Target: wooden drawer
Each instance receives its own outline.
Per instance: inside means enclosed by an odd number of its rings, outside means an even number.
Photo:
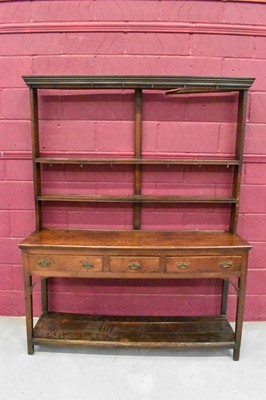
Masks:
[[[110,257],[110,272],[137,273],[137,272],[142,273],[151,273],[159,271],[159,257],[128,257],[116,256],[114,257]]]
[[[236,271],[240,271],[241,268],[242,258],[241,256],[201,256],[196,256],[192,257],[166,257],[166,272],[170,273],[191,272],[215,272]]]
[[[29,255],[29,272],[38,271],[71,271],[75,272],[86,271],[89,273],[97,272],[101,272],[103,269],[103,260],[101,256],[72,255],[65,255],[61,254],[51,255],[38,255]]]

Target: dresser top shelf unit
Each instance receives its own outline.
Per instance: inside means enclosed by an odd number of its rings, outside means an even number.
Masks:
[[[245,127],[247,92],[254,79],[250,78],[199,77],[173,76],[23,76],[24,80],[30,89],[34,178],[36,217],[36,230],[42,229],[42,203],[47,202],[73,202],[132,203],[134,208],[133,213],[133,229],[141,229],[141,203],[157,203],[231,204],[230,232],[236,232],[237,219],[239,206],[239,198]],[[133,139],[134,146],[131,157],[102,157],[95,155],[69,157],[53,154],[48,156],[40,153],[39,137],[38,94],[38,89],[60,89],[99,90],[104,99],[104,90],[132,90],[134,94],[135,112],[131,115],[134,120]],[[235,157],[224,159],[220,157],[174,157],[167,154],[162,154],[158,157],[149,158],[142,152],[142,104],[144,100],[142,94],[144,90],[160,91],[167,96],[205,94],[222,94],[228,92],[238,93],[238,112],[236,125]],[[146,195],[142,193],[142,167],[146,165],[156,165],[167,166],[172,165],[222,166],[234,168],[234,179],[231,196],[214,196]],[[90,195],[60,194],[43,194],[41,180],[42,166],[46,164],[77,165],[132,165],[134,178],[134,188],[132,194],[118,196],[114,195],[94,194]]]

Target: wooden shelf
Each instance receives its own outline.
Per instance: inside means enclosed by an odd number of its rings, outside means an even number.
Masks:
[[[222,316],[208,317],[162,317],[108,316],[96,316],[77,314],[49,312],[42,314],[34,329],[33,336],[33,343],[39,345],[44,345],[46,344],[60,346],[72,345],[85,346],[151,348],[149,347],[179,349],[186,348],[235,348],[235,335],[228,321]]]
[[[121,195],[117,196],[109,195],[60,195],[54,194],[52,195],[42,195],[37,197],[37,201],[47,202],[51,202],[55,201],[60,202],[91,202],[110,203],[114,202],[125,203],[125,202],[132,203],[152,203],[156,202],[161,203],[201,203],[224,204],[233,204],[237,202],[237,199],[232,197],[225,197],[191,196],[162,196],[140,195]]]
[[[57,158],[45,157],[39,157],[34,161],[41,164],[74,164],[78,165],[89,164],[95,165],[96,164],[107,164],[138,165],[200,165],[198,166],[207,165],[223,165],[228,166],[235,165],[239,165],[239,160],[200,159],[159,159],[155,158],[151,159],[146,158],[84,158],[86,159],[55,157]]]

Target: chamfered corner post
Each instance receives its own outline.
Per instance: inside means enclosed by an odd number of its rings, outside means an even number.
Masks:
[[[244,143],[245,137],[246,119],[247,97],[247,90],[239,90],[238,99],[237,127],[235,149],[235,156],[239,164],[235,166],[234,172],[233,183],[233,196],[237,201],[231,205],[230,228],[230,233],[236,234],[237,226],[239,211],[239,204],[241,181],[243,161]]]
[[[228,300],[229,284],[229,279],[224,279],[222,285],[222,290],[221,307],[221,314],[222,316],[226,316]]]
[[[142,158],[142,89],[135,89],[135,121],[134,144],[134,152],[135,158],[139,159]],[[141,165],[136,164],[134,172],[134,195],[141,195],[141,188],[142,170]],[[134,203],[134,220],[133,224],[135,229],[140,229],[141,223],[141,210],[140,203]]]
[[[240,356],[240,352],[242,333],[244,315],[245,293],[246,289],[247,273],[247,264],[248,254],[246,254],[245,259],[243,262],[242,271],[240,276],[238,279],[238,292],[236,312],[236,316],[235,337],[235,346],[233,354],[233,360],[238,361]]]
[[[39,195],[40,197],[42,189],[41,186],[41,164],[37,162],[38,157],[40,157],[39,129],[39,116],[38,93],[38,89],[30,87],[30,99],[31,121],[32,152],[32,160],[34,183],[35,211],[36,211],[36,231],[40,231],[42,228],[42,204],[39,200]],[[48,311],[48,278],[43,278],[41,283],[42,309],[43,313]]]
[[[42,303],[42,312],[44,313],[48,312],[48,280],[47,278],[43,278],[41,282],[41,293],[42,299],[41,297]]]
[[[24,279],[24,292],[25,306],[26,326],[27,342],[28,354],[32,355],[33,353],[34,355],[33,334],[33,309],[32,288],[32,276],[28,273],[27,260],[27,255],[23,253],[23,257]]]

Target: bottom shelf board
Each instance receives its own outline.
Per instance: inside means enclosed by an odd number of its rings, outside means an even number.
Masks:
[[[47,312],[43,314],[38,321],[34,329],[33,336],[33,344],[60,346],[69,346],[118,347],[153,348],[203,348],[207,347],[212,348],[235,348],[235,334],[231,326],[224,316],[190,317],[171,317],[97,316],[78,314]]]

